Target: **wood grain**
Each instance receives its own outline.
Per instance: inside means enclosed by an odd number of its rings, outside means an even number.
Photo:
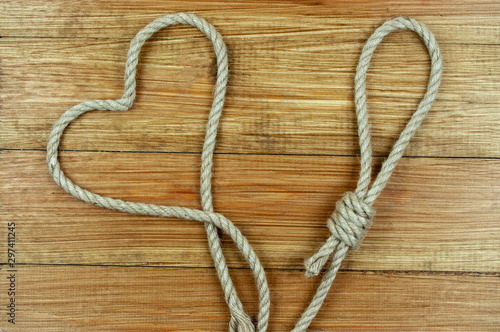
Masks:
[[[362,43],[349,43],[278,41],[264,43],[253,41],[231,41],[231,78],[227,101],[221,124],[217,151],[223,153],[309,154],[352,155],[358,152],[353,97],[353,77]],[[200,152],[211,101],[215,66],[209,42],[199,37],[192,40],[158,40],[146,43],[141,61],[137,101],[133,109],[125,113],[94,112],[86,114],[73,124],[63,141],[63,149],[124,151]],[[84,100],[93,99],[117,98],[122,95],[124,62],[129,40],[57,39],[9,39],[4,42],[2,68],[3,106],[0,128],[4,136],[1,144],[3,148],[43,149],[52,124],[68,108]],[[445,71],[437,102],[407,151],[406,155],[500,157],[500,113],[496,111],[500,105],[500,46],[480,45],[442,44]],[[369,106],[373,123],[373,138],[376,154],[387,155],[395,138],[411,115],[425,91],[428,74],[429,59],[417,36],[403,32],[413,44],[389,43],[384,43],[376,53],[368,79]],[[160,32],[165,34],[183,29],[173,29]]]
[[[377,212],[374,225],[364,242],[362,249],[350,255],[345,268],[360,270],[491,271],[500,271],[500,226],[498,222],[500,189],[500,164],[499,160],[405,158],[400,163],[389,185],[375,205]],[[77,200],[59,188],[47,172],[44,152],[3,151],[0,166],[7,173],[0,183],[6,183],[14,177],[17,181],[3,187],[2,210],[20,225],[19,253],[21,262],[30,263],[197,266],[209,267],[213,264],[207,248],[205,230],[200,224],[182,220],[137,216],[101,209]],[[343,192],[355,188],[359,167],[357,159],[352,157],[315,157],[313,161],[307,156],[217,155],[215,161],[214,193],[216,210],[230,218],[248,238],[266,267],[303,269],[303,260],[315,252],[327,236],[326,219]],[[200,156],[191,154],[141,154],[129,153],[62,152],[62,166],[76,183],[103,195],[134,201],[199,208],[199,172]],[[247,267],[245,262],[229,239],[224,237],[225,252],[232,267]]]
[[[185,269],[75,266],[19,266],[19,275],[24,276],[22,282],[23,291],[18,297],[21,309],[18,330],[57,331],[77,330],[112,331],[178,330],[183,331],[223,331],[227,329],[229,315],[225,306],[219,284],[212,269]],[[311,331],[349,330],[362,331],[400,331],[402,325],[406,331],[434,331],[449,330],[460,331],[495,330],[500,323],[500,298],[491,294],[498,291],[500,280],[497,275],[487,276],[470,275],[354,272],[341,272],[327,302],[311,326]],[[311,298],[318,281],[316,278],[305,278],[301,272],[271,270],[266,273],[270,284],[272,305],[269,331],[289,331],[305,306],[305,300]],[[231,274],[239,286],[239,291],[249,312],[254,316],[257,311],[257,293],[248,270],[232,270]],[[6,272],[0,271],[0,287],[6,288]],[[5,293],[1,292],[0,300],[5,303]]]
[[[364,1],[233,1],[104,0],[4,0],[0,2],[0,236],[0,331],[226,331],[229,315],[200,224],[176,219],[133,216],[97,208],[79,201],[63,192],[48,174],[44,151],[51,126],[66,109],[86,99],[118,98],[122,94],[124,64],[130,41],[143,26],[162,14],[179,11],[195,12],[213,24],[223,35],[230,51],[230,81],[216,149],[214,188],[215,210],[229,217],[248,238],[266,268],[272,296],[270,331],[289,331],[312,296],[320,279],[303,277],[303,260],[315,252],[329,233],[324,223],[341,193],[355,188],[359,166],[353,95],[354,72],[363,43],[385,19],[406,14],[426,24],[438,39],[444,59],[444,74],[438,99],[376,204],[375,222],[360,250],[350,253],[311,331],[495,331],[500,324],[500,133],[500,1]],[[194,28],[174,27],[161,30],[143,47],[139,69],[137,99],[132,110],[124,113],[90,112],[71,124],[62,141],[62,167],[73,180],[98,193],[129,200],[199,207],[199,178],[200,156],[214,81],[215,65],[210,43]],[[425,91],[430,62],[426,50],[416,35],[401,31],[387,36],[374,54],[367,83],[376,172]],[[248,268],[227,236],[223,236],[224,250],[240,297],[255,320],[258,296]],[[7,223],[16,222],[16,282],[17,326],[5,323],[8,298]]]
[[[108,0],[99,1],[85,0],[76,2],[69,0],[52,1],[49,5],[45,0],[31,0],[27,2],[16,0],[4,0],[0,7],[4,14],[0,22],[0,28],[3,36],[121,38],[130,39],[138,32],[138,27],[142,27],[160,15],[180,11],[194,12],[212,22],[227,39],[260,40],[278,39],[307,40],[310,33],[315,40],[347,41],[365,41],[371,33],[372,29],[385,19],[400,15],[410,15],[432,27],[433,32],[444,37],[446,43],[497,44],[500,36],[497,26],[499,22],[500,4],[494,0],[468,0],[457,2],[442,0],[427,2],[417,0],[401,1],[370,1],[292,0],[269,2],[255,0],[235,2],[227,0],[223,1],[193,1],[147,0],[139,2],[132,0],[123,0],[119,2]],[[194,33],[186,31],[186,36],[191,37]]]

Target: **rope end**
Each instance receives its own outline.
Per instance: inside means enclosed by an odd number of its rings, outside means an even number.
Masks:
[[[304,263],[306,270],[306,277],[317,276],[321,271],[331,255],[332,255],[338,243],[338,241],[331,235],[327,240],[317,252],[312,256],[308,259]]]
[[[322,255],[315,254],[307,260],[306,260],[304,264],[306,269],[305,275],[306,277],[310,277],[317,276],[321,271],[328,260],[330,254]]]

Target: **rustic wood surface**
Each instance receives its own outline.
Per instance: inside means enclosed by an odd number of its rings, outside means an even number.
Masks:
[[[216,150],[214,181],[215,210],[229,217],[248,238],[266,268],[272,299],[270,331],[289,331],[312,296],[320,279],[304,277],[303,260],[315,252],[328,235],[325,220],[342,193],[355,188],[359,166],[353,95],[354,70],[364,41],[385,19],[406,14],[425,23],[437,37],[443,55],[444,73],[439,97],[378,201],[375,222],[360,250],[350,254],[310,331],[346,330],[435,331],[495,331],[500,325],[500,1],[278,1],[274,2],[174,1],[153,0],[137,1],[3,0],[0,4],[0,290],[0,331],[191,331],[227,331],[229,316],[208,249],[204,229],[199,223],[173,219],[135,216],[97,208],[70,197],[55,184],[46,167],[44,148],[52,125],[66,109],[84,100],[121,97],[123,86],[123,71],[129,42],[140,29],[159,15],[179,11],[193,12],[209,20],[223,35],[230,51],[230,82]],[[210,42],[192,27],[169,27],[156,34],[142,49],[136,102],[130,112],[88,112],[69,127],[62,141],[61,163],[67,174],[77,183],[100,194],[137,201],[199,208],[199,178],[200,155],[216,69]],[[376,51],[368,77],[368,98],[377,170],[424,93],[430,62],[424,45],[410,31],[390,34]],[[223,235],[225,252],[239,293],[252,317],[256,316],[258,299],[250,271],[230,240]],[[16,325],[7,322],[9,300],[8,223],[16,224]]]

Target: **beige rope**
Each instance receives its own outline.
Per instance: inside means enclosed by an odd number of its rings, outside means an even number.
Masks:
[[[425,25],[413,19],[405,17],[398,17],[386,22],[378,28],[367,41],[362,51],[355,76],[355,100],[361,159],[361,167],[359,180],[355,192],[346,192],[337,203],[335,210],[327,221],[327,225],[332,235],[327,240],[317,253],[305,262],[307,276],[317,276],[329,258],[333,254],[331,261],[312,301],[294,328],[294,332],[305,331],[318,312],[334,280],[342,262],[346,256],[349,248],[358,249],[372,223],[375,212],[372,206],[374,202],[384,188],[410,140],[423,121],[436,97],[440,83],[442,71],[442,62],[439,47],[432,33],[427,29]],[[427,46],[431,60],[431,67],[427,90],[417,109],[400,135],[387,159],[383,164],[382,169],[370,188],[372,165],[372,151],[370,139],[370,128],[366,103],[366,76],[370,61],[376,47],[387,34],[399,29],[406,29],[416,32]]]
[[[264,270],[258,258],[247,240],[233,223],[222,215],[214,212],[212,202],[211,183],[213,163],[213,154],[216,141],[217,129],[223,106],[228,76],[228,55],[226,46],[221,36],[211,24],[193,14],[177,13],[160,17],[141,30],[131,42],[125,69],[125,90],[123,96],[116,100],[93,100],[83,102],[67,110],[55,124],[50,135],[47,148],[47,160],[50,171],[58,185],[72,195],[86,202],[102,207],[129,213],[163,217],[173,217],[204,222],[207,233],[210,249],[231,315],[229,331],[253,332],[255,328],[250,318],[245,312],[231,280],[222,250],[217,228],[221,229],[232,238],[253,271],[259,293],[259,311],[256,331],[266,331],[268,323],[270,302],[268,286]],[[217,60],[217,79],[214,90],[214,98],[210,112],[202,155],[202,161],[200,181],[201,196],[203,211],[181,207],[130,202],[99,195],[82,188],[71,181],[61,169],[58,159],[58,149],[63,132],[67,126],[85,112],[96,110],[126,111],[133,105],[136,92],[136,69],[141,48],[147,39],[161,28],[179,24],[190,25],[202,31],[213,44]]]
[[[256,331],[267,331],[270,301],[268,285],[262,265],[247,240],[228,218],[214,212],[212,203],[211,182],[214,152],[218,123],[223,107],[228,75],[227,50],[221,36],[212,25],[192,14],[178,13],[164,16],[154,21],[138,33],[131,43],[125,70],[125,91],[123,96],[116,100],[96,100],[83,102],[66,111],[55,124],[50,135],[47,148],[47,160],[50,171],[58,185],[77,198],[98,206],[129,213],[165,217],[173,217],[199,221],[205,224],[211,252],[231,315],[229,331],[254,331],[255,327],[246,313],[233,285],[221,248],[217,228],[221,229],[232,238],[253,271],[259,293],[259,311]],[[127,111],[135,100],[136,68],[141,47],[150,36],[161,28],[177,24],[184,24],[197,27],[212,41],[217,59],[217,80],[214,91],[214,99],[209,117],[203,151],[200,181],[201,187],[202,210],[180,207],[130,202],[98,195],[76,185],[62,172],[58,159],[58,149],[63,131],[71,122],[87,111],[98,110]],[[306,276],[318,275],[331,254],[331,262],[312,301],[294,328],[295,332],[306,330],[320,309],[341,264],[350,248],[358,249],[372,222],[375,212],[372,205],[385,186],[411,138],[422,122],[436,97],[441,77],[442,63],[438,45],[432,33],[422,24],[410,18],[399,17],[388,21],[378,28],[368,40],[361,54],[355,79],[355,99],[361,158],[361,169],[357,187],[354,192],[348,192],[337,202],[335,210],[327,221],[331,235],[317,253],[306,261]],[[369,189],[371,178],[372,153],[365,90],[366,73],[375,48],[387,34],[398,29],[408,29],[416,32],[427,46],[431,59],[431,69],[427,92],[394,146],[381,171]]]

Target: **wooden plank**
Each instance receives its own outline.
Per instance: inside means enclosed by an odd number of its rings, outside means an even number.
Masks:
[[[312,296],[320,278],[304,278],[302,264],[329,235],[324,221],[343,192],[355,188],[359,165],[352,85],[359,53],[367,37],[387,18],[406,14],[427,24],[437,37],[444,59],[444,77],[437,103],[410,146],[405,157],[377,203],[376,221],[359,251],[351,253],[311,331],[408,331],[435,330],[492,331],[500,325],[500,223],[500,112],[500,2],[484,0],[446,1],[269,1],[138,1],[4,0],[0,2],[0,249],[0,331],[62,331],[227,330],[229,316],[200,223],[134,216],[97,208],[72,198],[57,187],[49,175],[43,151],[53,122],[70,106],[87,99],[118,98],[122,92],[124,63],[130,40],[143,26],[164,13],[180,11],[194,12],[212,22],[223,35],[230,49],[230,85],[218,140],[214,185],[216,210],[230,217],[248,238],[265,266],[272,293],[271,331],[289,331]],[[92,112],[72,125],[63,140],[62,163],[72,179],[97,193],[138,201],[199,207],[199,160],[216,68],[210,44],[196,29],[176,27],[162,30],[144,47],[139,68],[138,97],[134,109],[126,113]],[[397,32],[387,37],[374,56],[367,83],[376,155],[385,156],[424,92],[430,63],[425,48],[412,32]],[[234,282],[252,318],[257,314],[257,297],[250,271],[227,236],[223,236],[223,245]],[[9,285],[6,236],[8,222],[16,222],[16,327],[6,323]],[[377,171],[383,159],[376,158]]]
[[[187,331],[226,331],[229,317],[215,272],[211,269],[188,269],[60,266],[29,266],[21,265],[16,273],[17,288],[16,299],[17,309],[15,330],[2,321],[2,326],[8,331],[66,331],[70,329],[100,331],[174,330]],[[500,298],[491,294],[499,294],[500,280],[497,275],[488,276],[476,275],[341,272],[335,282],[334,290],[329,295],[326,303],[311,326],[310,331],[340,330],[371,331],[377,330],[394,331],[450,330],[457,331],[492,331],[500,324]],[[318,282],[318,278],[306,278],[298,271],[283,271],[271,270],[267,274],[271,290],[271,315],[269,331],[289,331],[310,299]],[[254,318],[257,312],[257,293],[248,270],[231,270],[233,276],[244,304]],[[8,272],[3,268],[0,272],[0,289],[8,289]],[[0,294],[0,301],[4,305],[9,299],[3,290]]]
[[[352,155],[358,152],[352,88],[355,67],[362,43],[332,43],[328,41],[267,41],[254,39],[247,41],[235,40],[228,43],[231,50],[231,78],[226,106],[222,120],[217,151],[227,153],[305,154]],[[145,45],[140,68],[137,103],[131,111],[124,113],[95,112],[85,115],[73,125],[62,146],[67,149],[133,151],[200,152],[211,99],[214,68],[209,41],[198,36],[194,39],[176,40],[157,39]],[[118,98],[122,92],[123,68],[129,41],[118,39],[7,39],[0,39],[2,58],[0,127],[2,148],[43,149],[52,125],[64,111],[78,102],[89,99]],[[500,115],[497,111],[500,99],[500,45],[461,45],[443,43],[442,47],[445,68],[442,87],[435,105],[407,151],[408,156],[439,156],[500,157]],[[375,154],[386,155],[425,91],[429,61],[425,49],[416,36],[403,32],[412,44],[395,43],[395,34],[376,51],[368,81],[369,106],[372,118]],[[167,34],[178,34],[182,29],[170,29]]]
[[[109,37],[132,38],[139,29],[160,15],[178,11],[194,12],[210,21],[228,38],[245,40],[254,38],[302,40],[319,39],[337,41],[354,40],[358,41],[365,40],[374,28],[386,19],[398,15],[409,15],[428,24],[437,35],[447,42],[458,43],[473,43],[498,44],[500,34],[497,27],[500,21],[500,4],[493,0],[448,1],[444,0],[425,2],[414,0],[401,2],[387,1],[316,1],[310,0],[270,2],[254,1],[192,1],[188,4],[184,1],[150,0],[138,2],[131,0],[116,1],[106,0],[97,2],[88,0],[75,2],[70,0],[55,0],[48,3],[43,0],[33,0],[20,2],[16,0],[4,0],[0,5],[3,14],[0,20],[0,29],[2,36],[75,37],[111,38]],[[191,32],[186,32],[186,36],[192,36]]]
[[[403,158],[388,186],[376,203],[377,213],[373,226],[359,251],[351,253],[343,268],[353,270],[417,270],[440,271],[500,271],[500,225],[497,220],[500,213],[500,161],[483,159]],[[204,230],[200,224],[181,220],[137,216],[101,209],[77,200],[59,188],[48,173],[44,151],[2,151],[0,164],[1,218],[4,223],[15,221],[18,229],[18,258],[23,263],[142,265],[211,267],[213,263],[208,252]],[[230,218],[248,238],[265,267],[303,269],[303,260],[313,254],[327,237],[326,218],[343,192],[354,189],[357,181],[358,161],[356,157],[216,155],[214,187],[215,210]],[[199,155],[186,154],[62,152],[63,168],[75,182],[98,193],[127,200],[192,207],[199,208]],[[247,267],[230,240],[224,235],[224,248],[230,267]]]

